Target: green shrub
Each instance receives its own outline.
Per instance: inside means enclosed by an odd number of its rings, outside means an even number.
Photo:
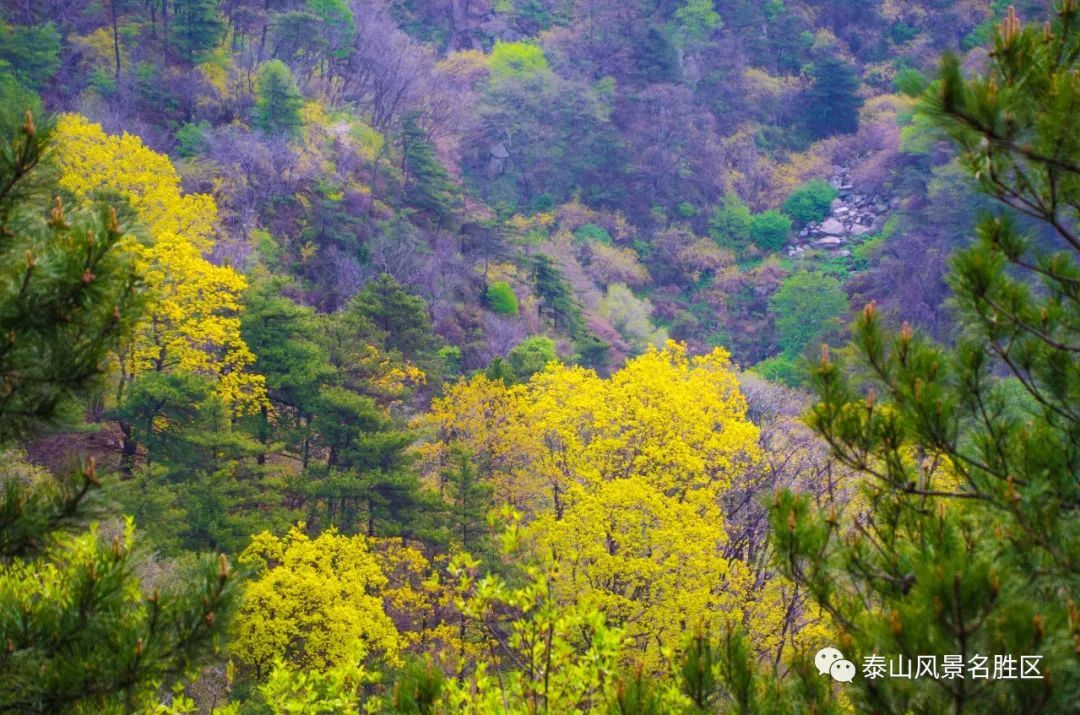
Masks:
[[[613,245],[613,240],[609,233],[603,228],[595,224],[587,223],[579,227],[574,233],[574,238],[578,241],[584,243],[602,243],[608,245]]]
[[[519,310],[517,299],[510,285],[504,281],[498,281],[490,285],[487,290],[486,296],[488,304],[491,310],[499,315],[516,316]]]
[[[205,149],[206,145],[205,133],[211,129],[209,123],[204,120],[198,123],[185,123],[176,131],[177,149],[177,154],[182,157],[189,158],[197,155]]]
[[[526,78],[548,73],[549,67],[542,48],[534,44],[523,42],[510,42],[496,41],[489,58],[489,67],[493,78]]]
[[[526,381],[534,374],[541,371],[551,362],[557,359],[556,344],[551,338],[544,336],[534,336],[524,340],[509,352],[508,359],[509,363],[517,379],[521,381]]]
[[[823,220],[829,213],[831,203],[837,196],[837,190],[827,182],[816,178],[794,190],[787,198],[783,206],[784,212],[793,218],[799,227],[809,223]]]
[[[724,196],[722,202],[714,209],[709,222],[709,232],[711,237],[721,246],[740,253],[745,249],[750,238],[750,232],[753,218],[749,209],[740,199],[737,195],[729,193]]]
[[[799,362],[784,355],[778,355],[757,363],[752,370],[768,381],[785,385],[791,387],[800,387],[804,385],[806,380],[806,370]]]
[[[786,243],[792,227],[792,220],[777,210],[770,210],[753,216],[750,231],[750,237],[753,244],[766,251],[779,251]]]

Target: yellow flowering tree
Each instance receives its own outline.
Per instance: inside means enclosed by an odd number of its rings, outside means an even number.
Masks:
[[[706,356],[689,356],[684,346],[670,342],[662,349],[652,348],[606,379],[585,368],[556,365],[536,375],[525,385],[509,386],[480,377],[453,385],[420,422],[433,439],[420,448],[424,465],[433,480],[451,449],[464,449],[493,488],[496,502],[516,506],[525,516],[524,538],[534,557],[553,565],[552,589],[562,603],[589,602],[626,635],[624,656],[651,669],[663,668],[663,651],[677,647],[688,628],[717,628],[729,622],[746,624],[758,638],[778,642],[785,623],[785,602],[777,589],[764,589],[749,564],[723,555],[727,538],[723,499],[737,477],[744,486],[747,474],[759,460],[759,430],[747,417],[747,406],[726,351],[718,349]]]
[[[56,132],[56,154],[61,173],[60,186],[82,200],[118,195],[129,207],[136,221],[145,228],[151,240],[136,249],[136,265],[150,291],[151,300],[140,327],[130,346],[119,357],[121,390],[142,372],[180,370],[214,377],[217,393],[238,412],[254,411],[266,399],[263,379],[249,370],[255,358],[240,336],[240,297],[247,285],[244,277],[229,267],[214,265],[204,257],[213,248],[217,209],[211,196],[181,193],[179,176],[167,156],[149,150],[136,135],[111,136],[81,116],[70,114],[59,117]]]
[[[345,536],[331,528],[312,540],[299,525],[281,539],[265,531],[255,536],[238,560],[256,573],[244,590],[233,630],[232,653],[239,661],[254,668],[257,678],[266,675],[277,659],[284,659],[295,668],[323,670],[348,661],[354,654],[355,643],[358,638],[367,652],[397,663],[401,640],[395,625],[384,610],[383,593],[389,583],[366,536]]]

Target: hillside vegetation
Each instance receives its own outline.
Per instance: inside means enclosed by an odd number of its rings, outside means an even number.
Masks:
[[[341,713],[1067,712],[1080,698],[1078,587],[1080,480],[1080,135],[1080,3],[912,0],[44,0],[0,4],[0,712]],[[1038,677],[970,679],[872,677],[868,658],[979,658],[1039,656]],[[813,661],[820,648],[837,647],[859,671],[852,683],[836,682]]]

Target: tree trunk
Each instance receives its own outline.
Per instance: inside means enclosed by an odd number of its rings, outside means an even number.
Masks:
[[[133,429],[132,424],[121,421],[119,425],[123,437],[122,444],[120,465],[119,469],[123,479],[129,479],[133,476],[134,463],[137,451],[137,443],[134,438]]]
[[[261,408],[260,414],[262,419],[260,426],[260,442],[263,448],[257,456],[257,464],[262,467],[265,463],[266,459],[267,446],[269,442],[269,411],[268,407],[265,403]]]
[[[269,24],[270,4],[271,0],[264,0],[264,20],[261,32],[260,41],[257,56],[257,64],[261,64],[263,60],[265,44],[267,37]]]
[[[118,33],[117,0],[110,0],[111,22],[113,38],[115,66],[115,80],[119,85],[120,77],[120,68],[121,60],[120,47]]]
[[[168,0],[161,0],[162,22],[163,33],[162,42],[163,56],[164,62],[167,66],[169,59],[169,30],[168,7]]]

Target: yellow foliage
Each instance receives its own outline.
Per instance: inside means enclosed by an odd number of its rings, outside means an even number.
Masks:
[[[398,625],[402,637],[401,648],[435,655],[439,649],[457,649],[460,641],[457,623],[447,620],[447,615],[453,611],[454,591],[441,581],[434,564],[417,548],[398,538],[373,539],[374,552],[388,583],[382,594],[385,611]]]
[[[129,350],[120,357],[121,379],[129,380],[144,372],[174,369],[217,377],[217,393],[239,412],[254,411],[265,401],[264,378],[248,371],[255,358],[240,336],[240,296],[247,285],[243,276],[230,268],[212,264],[203,257],[212,247],[218,210],[211,196],[181,193],[179,178],[168,157],[149,150],[138,137],[127,134],[118,137],[106,135],[99,126],[70,113],[59,118],[56,135],[61,186],[86,201],[103,192],[118,194],[127,202],[141,225],[150,233],[151,242],[136,249],[136,263],[150,291],[151,303]]]
[[[280,539],[267,532],[256,535],[239,558],[240,563],[255,569],[257,573],[245,588],[234,626],[232,652],[238,660],[254,667],[259,674],[264,674],[277,659],[284,659],[300,668],[322,669],[347,662],[354,652],[354,642],[359,639],[367,651],[397,664],[401,638],[383,606],[383,594],[388,582],[368,539],[363,536],[344,536],[331,529],[311,540],[299,525]]]
[[[70,41],[78,48],[80,57],[93,69],[111,72],[115,71],[115,50],[112,31],[110,27],[102,27],[86,35],[70,37]],[[129,63],[128,52],[121,42],[121,67],[126,68]]]
[[[500,380],[492,380],[481,374],[468,381],[462,380],[446,387],[443,397],[434,401],[429,412],[417,419],[415,426],[430,431],[433,439],[417,447],[423,473],[434,482],[450,465],[452,446],[460,445],[466,448],[484,475],[494,483],[497,496],[506,503],[522,507],[534,491],[518,477],[527,474],[533,460],[539,458],[538,444],[523,418],[524,387],[508,387]]]
[[[489,74],[488,56],[480,50],[470,49],[454,52],[438,62],[436,68],[439,73],[446,76],[454,83],[469,87],[473,87],[486,80]]]
[[[746,407],[727,353],[719,348],[707,356],[690,357],[682,345],[670,342],[662,349],[652,348],[606,380],[584,368],[556,365],[534,376],[527,385],[508,386],[481,376],[454,384],[421,421],[437,438],[420,449],[427,474],[438,474],[453,446],[464,448],[495,489],[497,500],[522,508],[526,518],[525,537],[536,557],[555,564],[554,589],[563,603],[591,602],[627,636],[631,649],[626,655],[653,669],[662,666],[662,649],[675,648],[688,627],[715,627],[731,619],[747,623],[755,633],[780,632],[784,614],[781,601],[751,607],[754,580],[747,564],[722,557],[721,549],[727,540],[720,501],[734,480],[758,460],[758,429],[746,418]]]
[[[197,70],[210,85],[214,87],[219,97],[223,97],[229,94],[229,82],[233,65],[231,55],[226,47],[218,47],[206,55],[198,66]]]

